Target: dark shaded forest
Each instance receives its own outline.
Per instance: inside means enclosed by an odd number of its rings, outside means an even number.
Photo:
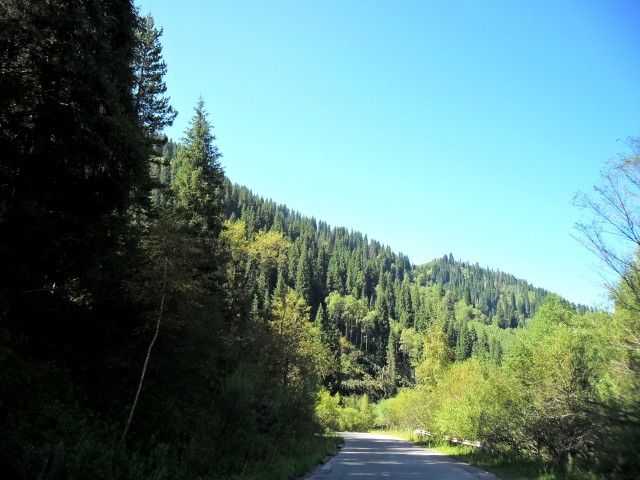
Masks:
[[[9,0],[0,5],[0,328],[0,467],[6,478],[249,478],[258,473],[275,472],[284,459],[325,453],[335,439],[321,436],[325,429],[427,428],[439,434],[479,439],[501,454],[530,455],[558,465],[579,461],[578,472],[630,479],[638,467],[631,447],[638,444],[638,280],[636,259],[614,266],[620,270],[620,284],[611,287],[616,312],[598,312],[566,301],[523,280],[446,255],[422,266],[359,232],[311,218],[257,195],[226,178],[203,98],[197,99],[191,121],[180,143],[167,139],[163,132],[177,116],[167,96],[160,28],[126,1],[87,0],[50,3]],[[581,227],[586,244],[605,259],[611,259],[595,224]],[[612,171],[637,187],[637,153]],[[608,218],[608,210],[584,197],[581,205]],[[286,470],[269,478],[284,478],[301,472]],[[619,446],[613,459],[607,455],[613,445]]]

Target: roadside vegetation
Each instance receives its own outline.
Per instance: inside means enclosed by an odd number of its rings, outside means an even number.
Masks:
[[[453,444],[444,439],[433,438],[417,435],[412,430],[374,430],[374,432],[411,441],[425,448],[432,449],[457,460],[477,467],[493,474],[502,480],[573,480],[595,478],[599,477],[583,472],[571,474],[564,468],[543,460],[528,456],[517,456],[505,454],[497,454],[469,446]]]
[[[347,408],[335,410],[334,422],[346,426],[345,417],[371,418],[368,412],[374,411],[372,422],[378,429],[406,431],[429,430],[435,447],[452,438],[481,442],[483,448],[474,452],[465,447],[444,450],[501,474],[505,478],[636,478],[640,467],[636,447],[640,439],[640,323],[640,266],[637,249],[639,242],[636,210],[640,196],[640,159],[637,141],[629,142],[631,153],[608,165],[601,182],[595,187],[596,197],[578,195],[577,201],[590,215],[590,221],[578,226],[580,238],[619,278],[609,286],[614,311],[579,312],[560,297],[549,295],[532,318],[520,328],[505,331],[500,342],[500,356],[496,359],[481,350],[474,350],[470,358],[460,360],[454,353],[444,322],[436,320],[423,338],[421,357],[413,363],[416,384],[399,389],[396,395],[382,399],[372,408],[363,400],[351,404],[364,406],[356,412]]]
[[[303,439],[299,442],[292,443],[286,453],[281,454],[274,462],[257,463],[239,473],[223,477],[218,480],[286,480],[301,477],[339,452],[339,445],[344,441],[338,434],[327,432],[317,434]]]

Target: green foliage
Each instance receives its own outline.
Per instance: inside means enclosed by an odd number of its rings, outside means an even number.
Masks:
[[[155,27],[154,20],[150,13],[142,17],[138,16],[135,32],[136,40],[132,64],[134,83],[132,91],[136,110],[146,137],[153,142],[158,137],[165,127],[172,125],[177,113],[169,103],[169,98],[165,96],[167,88],[163,78],[167,71],[167,67],[162,57],[162,47],[160,40],[163,30]]]
[[[204,101],[200,98],[197,104],[184,140],[184,146],[178,152],[177,157],[173,160],[172,167],[171,187],[173,203],[179,221],[195,235],[199,236],[208,235],[215,237],[221,232],[223,220],[222,216],[223,205],[220,199],[223,178],[223,174],[219,161],[222,156],[213,142],[216,138],[211,132],[211,127],[207,119],[207,113],[204,108]]]
[[[341,414],[340,397],[339,393],[332,397],[329,391],[322,389],[318,395],[318,402],[316,406],[316,417],[320,425],[328,429],[339,431],[341,430],[340,425],[340,412]]]
[[[637,142],[634,156],[611,166],[612,170],[603,175],[606,184],[595,188],[603,203],[582,197],[582,203],[593,210],[596,217],[593,223],[578,226],[588,244],[621,278],[619,284],[611,289],[616,309],[614,313],[588,311],[548,294],[532,319],[526,319],[538,293],[516,289],[494,296],[496,311],[491,322],[468,306],[475,301],[471,288],[454,306],[444,293],[442,306],[446,321],[427,331],[424,348],[416,365],[418,388],[400,391],[397,397],[381,402],[378,407],[378,424],[387,428],[404,427],[429,429],[439,437],[456,436],[481,441],[485,449],[470,456],[508,478],[636,478],[639,467],[636,449],[640,429],[638,352],[640,295],[637,255],[631,260],[610,244],[602,223],[608,224],[621,238],[633,241],[633,248],[637,249],[635,232],[638,167]],[[456,271],[449,268],[453,261],[445,257],[431,270],[446,283]],[[457,364],[439,360],[446,349],[455,347]],[[417,283],[426,283],[426,273],[421,273]],[[516,324],[518,329],[509,333],[505,328]],[[487,306],[493,303],[490,289]]]
[[[3,93],[0,102],[0,150],[2,157],[0,192],[0,268],[4,273],[0,279],[0,298],[16,322],[28,322],[40,307],[46,311],[56,302],[58,310],[67,302],[96,305],[105,300],[104,296],[118,288],[117,277],[122,271],[127,239],[124,212],[132,205],[133,191],[147,184],[146,146],[131,93],[133,78],[130,67],[135,43],[135,14],[129,1],[64,1],[55,3],[9,0],[0,5],[0,89]]]
[[[373,428],[375,420],[375,412],[370,404],[367,395],[359,397],[344,397],[345,404],[339,411],[338,424],[340,431],[353,431],[366,432]]]
[[[414,430],[417,425],[422,425],[430,412],[430,406],[424,402],[426,398],[423,391],[418,389],[406,388],[400,390],[396,396],[391,398],[385,399],[376,404],[375,409],[376,416],[375,423],[376,426],[384,429],[397,428]]]
[[[521,382],[526,408],[521,416],[522,447],[544,457],[564,460],[570,455],[587,454],[589,441],[593,436],[594,425],[591,416],[591,406],[597,404],[602,398],[601,392],[607,391],[609,378],[605,374],[610,360],[607,356],[608,347],[603,325],[596,322],[607,319],[597,318],[595,323],[590,316],[580,317],[575,315],[567,304],[556,297],[551,297],[540,310],[527,330],[522,331],[506,356],[506,366]]]
[[[453,364],[446,375],[438,382],[435,406],[437,410],[434,420],[432,430],[442,435],[451,435],[455,437],[472,439],[479,438],[481,417],[485,404],[483,394],[487,389],[486,382],[483,376],[480,364],[475,361]]]
[[[434,449],[458,461],[479,467],[497,476],[503,480],[581,480],[596,479],[583,472],[573,475],[560,466],[551,464],[538,458],[510,455],[494,455],[489,452],[465,446],[452,445],[447,443],[442,443],[430,446]]]
[[[604,401],[592,410],[597,433],[595,451],[588,463],[589,467],[604,478],[635,478],[640,467],[636,448],[640,426],[640,355],[640,330],[638,321],[640,309],[640,268],[638,244],[638,199],[640,195],[640,143],[638,138],[631,138],[626,141],[630,150],[615,161],[610,161],[602,173],[601,180],[594,186],[595,198],[584,194],[578,194],[575,200],[588,214],[587,220],[576,225],[582,243],[599,258],[606,270],[614,274],[614,281],[608,284],[611,297],[615,303],[615,314],[606,331],[611,349],[610,388],[605,389]]]
[[[288,244],[285,261],[279,264],[276,273],[265,276],[258,291],[247,292],[246,298],[261,299],[292,288],[310,305],[313,318],[322,311],[322,318],[315,323],[320,327],[322,340],[333,354],[332,365],[323,383],[333,394],[340,393],[344,397],[367,394],[374,401],[392,395],[400,388],[420,384],[433,384],[436,377],[447,370],[450,363],[474,358],[500,365],[514,329],[524,327],[549,293],[512,276],[455,260],[451,254],[422,266],[413,266],[405,256],[392,253],[390,249],[359,233],[329,226],[257,196],[247,189],[225,180],[224,191],[227,218],[240,219],[245,229],[245,239],[250,240],[264,232],[281,233]],[[259,311],[265,302],[257,301],[254,308]],[[574,311],[585,311],[585,307],[571,306]]]
[[[343,439],[334,433],[326,432],[327,433],[313,435],[287,444],[287,448],[275,461],[259,463],[245,467],[241,473],[226,475],[222,477],[215,477],[221,480],[285,480],[293,478],[299,478],[310,471],[328,457],[337,454]]]
[[[534,457],[558,465],[573,466],[574,459],[583,466],[591,462],[594,442],[600,437],[600,429],[606,424],[598,412],[603,404],[616,396],[617,382],[611,370],[617,355],[607,331],[611,325],[611,316],[605,313],[578,315],[570,304],[550,295],[526,328],[517,331],[513,339],[506,343],[503,365],[478,358],[452,364],[435,362],[429,355],[417,369],[419,388],[402,392],[396,397],[387,401],[379,411],[378,424],[388,428],[420,428],[430,430],[437,438],[454,437],[480,441],[493,451]],[[426,339],[436,360],[440,351],[432,345],[446,345],[442,329]]]
[[[299,475],[300,468],[283,467],[281,458],[310,458],[309,451],[326,449],[315,441],[318,427],[366,431],[374,426],[426,428],[443,437],[451,435],[480,440],[494,450],[538,459],[624,478],[638,470],[636,451],[640,423],[638,259],[626,263],[616,295],[616,314],[588,312],[514,277],[455,260],[451,254],[420,266],[359,232],[333,227],[261,198],[225,179],[202,98],[181,143],[165,142],[160,132],[176,118],[166,96],[160,36],[151,16],[139,17],[129,1],[28,2],[9,0],[0,5],[0,151],[2,155],[0,195],[0,419],[0,469],[17,478],[181,478],[260,477],[259,470]],[[638,163],[634,158],[618,166],[632,185]],[[117,445],[128,411],[135,411],[126,441]],[[141,393],[135,410],[130,407],[138,386]]]
[[[274,345],[269,349],[269,363],[272,375],[281,381],[283,389],[293,384],[304,392],[315,392],[327,371],[330,364],[330,353],[322,343],[320,339],[320,331],[309,319],[309,307],[293,290],[289,290],[284,296],[278,296],[274,298],[272,306],[273,311],[269,326],[273,336]]]
[[[340,431],[354,431],[365,432],[370,430],[375,426],[377,416],[376,411],[376,407],[370,403],[367,395],[360,396],[342,397],[338,394],[332,396],[328,391],[322,390],[318,397],[318,402],[316,406],[316,417],[319,423],[325,428]]]
[[[590,458],[589,466],[603,478],[634,478],[640,468],[636,446],[640,440],[640,347],[640,325],[637,314],[640,303],[635,291],[640,285],[636,261],[617,287],[615,315],[603,333],[609,339],[610,348],[605,354],[611,361],[607,388],[601,388],[601,396],[607,401],[599,408],[594,410],[595,426],[597,430],[595,454]]]
[[[159,35],[151,16],[139,18],[129,2],[59,2],[54,5],[9,1],[0,6],[2,87],[0,148],[3,154],[0,214],[2,278],[0,285],[0,425],[2,430],[0,468],[15,478],[202,478],[277,464],[279,456],[312,438],[317,428],[314,417],[316,394],[330,364],[318,329],[309,321],[309,307],[282,284],[283,297],[275,295],[275,274],[285,265],[290,244],[279,231],[249,232],[233,224],[223,238],[223,172],[201,99],[182,145],[167,143],[160,161],[161,130],[176,117],[167,100]],[[126,442],[117,444],[138,385],[142,387]],[[150,205],[151,172],[157,184]]]

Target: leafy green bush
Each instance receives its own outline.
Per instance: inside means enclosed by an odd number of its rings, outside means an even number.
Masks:
[[[330,392],[323,388],[318,395],[318,402],[316,406],[316,418],[320,425],[327,429],[336,430],[340,430],[340,413],[341,409],[340,404],[340,395],[331,396]]]

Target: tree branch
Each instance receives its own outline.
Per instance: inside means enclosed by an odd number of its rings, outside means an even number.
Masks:
[[[163,314],[166,288],[166,281],[168,258],[165,258],[163,273],[163,278],[162,293],[159,314],[154,335],[149,345],[137,390],[126,424],[125,428],[119,442],[118,446],[120,447],[123,445],[131,424],[132,419],[136,408],[144,381],[146,372],[150,357],[151,352],[157,339]]]

